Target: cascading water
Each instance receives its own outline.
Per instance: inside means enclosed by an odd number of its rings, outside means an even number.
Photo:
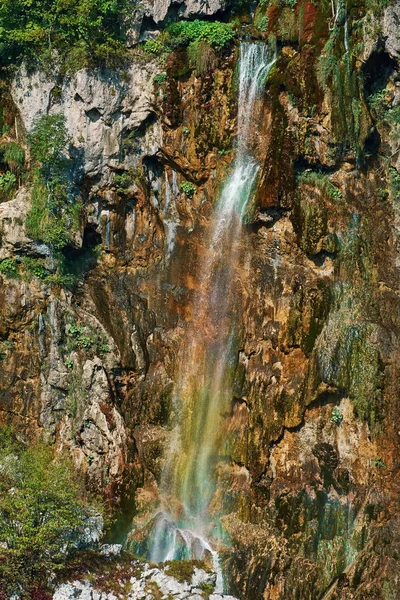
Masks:
[[[238,131],[236,154],[231,171],[217,202],[207,243],[203,250],[198,288],[193,308],[193,317],[187,328],[187,336],[179,362],[179,372],[176,379],[175,410],[178,417],[161,482],[162,505],[157,515],[149,543],[149,558],[156,562],[174,559],[202,558],[207,554],[212,555],[218,576],[217,587],[222,592],[222,578],[218,564],[218,555],[209,540],[218,538],[211,502],[215,491],[217,466],[224,458],[224,445],[221,437],[224,414],[229,411],[232,399],[233,373],[237,352],[235,341],[237,335],[235,313],[236,309],[234,273],[239,251],[241,224],[250,200],[259,169],[255,151],[257,136],[255,129],[261,109],[266,77],[275,60],[266,44],[243,42],[240,47]]]

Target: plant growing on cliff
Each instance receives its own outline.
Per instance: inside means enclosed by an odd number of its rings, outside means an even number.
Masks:
[[[98,354],[110,353],[110,349],[107,344],[107,340],[102,332],[93,332],[89,328],[73,323],[72,323],[67,326],[66,331],[69,339],[68,346],[68,350],[75,350],[79,348],[87,351],[91,349]]]
[[[195,191],[196,193],[196,186],[190,182],[186,181],[187,182],[183,182],[180,184],[180,188],[185,195],[189,198],[193,198]]]
[[[70,162],[66,154],[66,148],[69,142],[64,115],[43,115],[36,123],[28,137],[33,163],[33,184],[31,205],[26,221],[28,234],[34,239],[41,240],[54,250],[60,250],[70,243],[74,232],[78,229],[81,205],[74,195],[71,186],[69,175]]]
[[[330,421],[334,423],[338,426],[342,423],[343,419],[343,416],[339,408],[337,407],[335,407],[332,412],[331,418]]]
[[[18,266],[14,258],[6,258],[0,262],[0,274],[6,275],[7,277],[12,278],[17,278],[18,276]]]
[[[17,181],[16,178],[15,174],[10,172],[11,171],[7,171],[4,175],[0,175],[0,193],[5,194],[3,195],[8,195],[15,186]]]
[[[297,174],[297,179],[298,183],[309,185],[315,187],[321,191],[327,199],[333,202],[339,201],[343,198],[341,190],[334,185],[330,180],[328,176],[322,173],[315,171],[302,171]]]
[[[77,539],[82,533],[95,512],[94,505],[84,500],[80,494],[80,485],[70,461],[66,456],[54,458],[49,448],[40,443],[26,448],[16,441],[11,431],[3,428],[0,432],[0,540],[2,542],[0,568],[0,589],[9,594],[20,592],[20,585],[25,586],[25,592],[38,581],[42,583],[47,580],[49,574],[62,567],[70,553],[74,551]]]
[[[231,24],[224,23],[217,21],[203,21],[197,19],[193,21],[181,21],[171,24],[166,30],[173,41],[174,45],[187,45],[194,42],[196,43],[201,41],[205,42],[215,49],[220,50],[228,46],[235,37],[235,33]]]
[[[5,163],[8,167],[10,171],[14,174],[20,173],[24,165],[25,159],[25,152],[23,148],[17,143],[13,141],[0,145],[0,152],[1,162]]]

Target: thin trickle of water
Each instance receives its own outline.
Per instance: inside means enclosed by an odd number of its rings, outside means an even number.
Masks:
[[[256,126],[260,117],[266,77],[275,60],[267,45],[258,43],[242,43],[240,47],[238,129],[236,153],[229,176],[216,203],[208,240],[204,248],[197,292],[193,307],[193,317],[187,328],[187,338],[182,346],[175,391],[175,407],[178,417],[161,483],[162,506],[156,517],[151,539],[149,557],[156,562],[174,559],[201,558],[208,557],[213,561],[219,594],[223,592],[223,577],[218,554],[211,541],[215,536],[215,515],[210,515],[210,505],[215,489],[217,464],[224,452],[222,436],[223,413],[229,410],[232,394],[232,375],[237,353],[236,343],[237,323],[235,317],[237,293],[234,273],[239,257],[240,235],[241,225],[252,195],[260,165],[256,157],[258,139]],[[171,200],[171,190],[178,189],[175,173],[173,171],[171,187],[166,174],[166,213]]]
[[[163,220],[165,228],[166,238],[166,254],[167,258],[170,257],[175,245],[176,234],[177,224],[176,219],[176,215],[172,213],[172,194],[176,195],[171,186],[169,182],[168,173],[166,169],[165,174],[165,202],[163,212]],[[176,178],[176,172],[175,175]]]

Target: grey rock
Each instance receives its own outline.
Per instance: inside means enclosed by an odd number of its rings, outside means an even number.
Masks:
[[[67,128],[72,141],[76,162],[81,162],[81,169],[75,173],[75,179],[86,173],[93,175],[100,174],[107,178],[109,168],[118,167],[123,168],[120,163],[122,134],[133,130],[141,126],[153,111],[154,97],[153,77],[160,70],[155,61],[145,65],[132,62],[123,79],[115,73],[83,70],[79,71],[72,77],[64,79],[61,90],[56,102],[52,100],[52,91],[56,84],[57,75],[50,77],[40,72],[28,73],[25,67],[21,68],[15,77],[12,86],[12,95],[15,103],[19,110],[24,127],[29,132],[39,117],[44,114],[63,114],[66,119]],[[154,126],[143,138],[141,150],[145,155],[147,151],[156,152],[161,144],[161,127]],[[131,158],[129,166],[135,166],[138,159],[136,152]]]
[[[229,0],[149,0],[145,3],[146,9],[146,15],[152,17],[155,23],[162,23],[173,9],[179,17],[188,18],[210,16],[227,9],[231,3]]]
[[[122,551],[122,545],[120,544],[103,544],[100,550],[100,554],[104,556],[114,557],[120,555]]]
[[[387,51],[393,58],[398,59],[400,56],[400,2],[396,2],[386,8],[384,12],[383,25],[383,34],[385,38],[385,47]]]

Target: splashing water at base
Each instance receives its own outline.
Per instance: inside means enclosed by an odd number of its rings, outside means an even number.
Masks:
[[[215,490],[217,465],[224,453],[223,442],[221,438],[223,414],[229,410],[232,395],[233,373],[237,350],[235,343],[237,332],[237,294],[235,290],[234,273],[239,254],[241,225],[250,201],[260,166],[256,158],[257,133],[254,127],[260,114],[266,77],[276,58],[265,43],[245,43],[240,45],[238,129],[236,152],[231,171],[217,202],[201,264],[198,289],[193,308],[193,317],[187,328],[187,334],[180,359],[175,391],[175,407],[178,417],[160,486],[162,501],[161,509],[154,518],[148,554],[148,558],[155,562],[177,559],[211,559],[217,577],[217,592],[223,593],[222,571],[215,544],[218,537],[215,515],[211,514],[210,506]]]

